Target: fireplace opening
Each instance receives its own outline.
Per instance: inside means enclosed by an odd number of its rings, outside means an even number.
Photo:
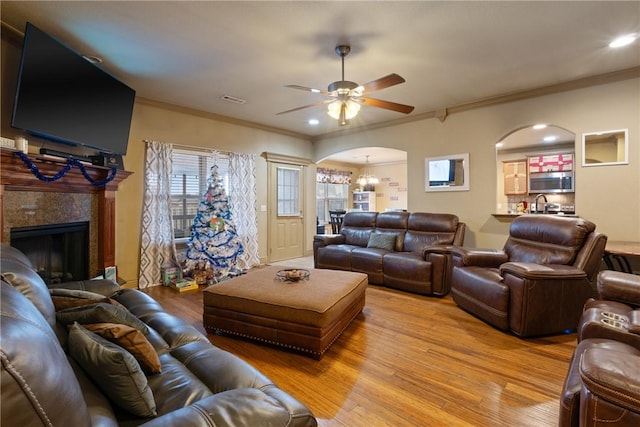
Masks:
[[[74,222],[70,223],[23,227],[15,227],[10,229],[10,241],[12,246],[22,251],[30,260],[38,273],[48,285],[52,285],[70,281],[88,279],[89,271],[89,222]]]

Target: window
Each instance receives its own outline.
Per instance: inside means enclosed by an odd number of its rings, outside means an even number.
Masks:
[[[347,209],[348,203],[349,186],[351,183],[351,172],[333,169],[317,168],[316,175],[316,207],[317,223],[322,224],[329,223],[329,211],[338,211]]]
[[[299,186],[300,174],[300,169],[277,167],[277,187],[278,209],[278,216],[300,216]]]
[[[171,181],[171,207],[173,220],[174,238],[184,240],[191,236],[191,227],[202,197],[208,187],[208,179],[210,175],[210,169],[214,163],[214,156],[209,152],[179,149],[174,148],[172,156],[173,165]],[[222,179],[226,191],[228,194],[228,169],[229,161],[226,155],[217,153],[215,163],[218,167],[219,174]]]
[[[340,210],[346,210],[348,203],[348,196],[349,184],[342,184],[320,183],[316,183],[316,207],[317,219],[320,224],[327,223],[329,222],[329,211]]]

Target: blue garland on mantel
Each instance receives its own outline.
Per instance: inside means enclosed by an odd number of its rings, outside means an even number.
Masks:
[[[93,185],[99,187],[105,186],[115,178],[117,171],[116,167],[112,168],[107,178],[101,181],[94,180],[88,173],[84,165],[78,160],[74,158],[68,158],[67,163],[61,170],[51,177],[43,175],[35,164],[29,159],[27,155],[20,151],[18,151],[14,154],[19,157],[37,178],[44,182],[54,182],[60,179],[74,166],[78,167],[85,178]]]

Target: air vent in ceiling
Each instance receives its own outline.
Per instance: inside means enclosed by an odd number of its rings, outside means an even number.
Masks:
[[[220,98],[226,101],[238,104],[245,104],[247,101],[243,99],[228,95],[224,95]]]

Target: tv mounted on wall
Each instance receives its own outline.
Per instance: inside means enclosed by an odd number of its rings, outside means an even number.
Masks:
[[[43,138],[67,144],[85,146],[107,153],[126,155],[135,95],[135,91],[52,37],[31,24],[27,22],[23,46],[13,113],[12,126]]]
[[[455,181],[455,160],[449,159],[442,159],[440,160],[433,160],[428,163],[429,179],[429,186],[447,185],[450,183]]]

